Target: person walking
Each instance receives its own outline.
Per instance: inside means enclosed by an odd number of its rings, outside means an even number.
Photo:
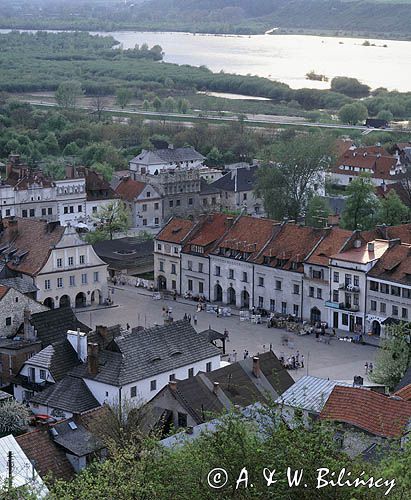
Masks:
[[[197,317],[195,313],[193,316],[193,319],[194,325],[197,325]]]
[[[236,362],[237,360],[237,354],[236,350],[233,350],[232,356],[233,362]]]
[[[365,364],[365,374],[368,375],[369,366],[367,361]]]
[[[187,313],[185,313],[183,318],[186,322],[188,319]]]
[[[368,369],[370,376],[373,372],[373,364],[371,361],[369,364],[369,369]]]
[[[301,355],[301,368],[304,368],[304,355]]]
[[[187,318],[189,322],[190,324],[191,322],[191,316],[189,313]]]
[[[247,350],[244,350],[243,359],[245,360],[247,357]]]

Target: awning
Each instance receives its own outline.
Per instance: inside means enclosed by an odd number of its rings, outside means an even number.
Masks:
[[[397,325],[401,323],[401,322],[398,318],[388,317],[384,321],[383,320],[381,324],[385,326],[393,325]]]

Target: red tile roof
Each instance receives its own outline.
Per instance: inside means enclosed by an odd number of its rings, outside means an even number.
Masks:
[[[124,200],[131,202],[135,200],[139,196],[146,186],[147,184],[143,182],[136,181],[128,177],[127,178],[123,178],[116,188],[115,190],[118,195]]]
[[[331,255],[339,252],[347,240],[351,237],[352,233],[351,231],[341,229],[337,227],[332,227],[331,229],[327,230],[323,238],[319,244],[309,256],[306,261],[307,263],[315,265],[328,266]]]
[[[3,299],[3,298],[7,293],[9,289],[9,287],[2,285],[0,285],[0,300]]]
[[[411,401],[406,401],[389,397],[366,389],[336,386],[329,397],[320,415],[321,419],[349,424],[375,435],[388,438],[399,437],[403,435],[411,418]]]
[[[381,186],[377,186],[375,192],[378,197],[382,198],[386,198],[392,190],[398,195],[401,200],[406,206],[410,206],[411,199],[409,194],[400,181],[395,183],[385,185],[385,187]]]
[[[218,245],[218,249],[228,249],[245,253],[250,254],[247,260],[252,260],[270,239],[273,235],[275,230],[279,230],[281,226],[278,222],[269,219],[255,218],[248,216],[241,216],[235,222]],[[217,249],[212,253],[218,253]]]
[[[261,264],[269,258],[269,265],[287,270],[295,270],[301,272],[303,271],[303,263],[305,259],[322,238],[324,234],[324,229],[319,229],[310,227],[291,224],[284,224],[281,229],[259,255],[256,261]]]
[[[53,247],[60,241],[64,233],[65,228],[53,223],[48,224],[46,221],[21,218],[17,218],[13,220],[7,219],[3,219],[4,230],[0,235],[0,245],[10,244],[10,249],[18,249],[12,256],[16,257],[20,256],[20,262],[16,265],[13,259],[6,264],[9,268],[25,274],[36,275],[42,268],[45,264]]]
[[[345,249],[340,252],[333,255],[330,257],[334,259],[354,263],[362,264],[366,264],[381,258],[388,249],[389,247],[389,242],[385,240],[373,240],[369,242],[370,243],[373,243],[373,250],[370,250],[367,244],[368,242],[363,240],[363,238],[358,238],[361,242],[361,246],[357,247],[350,245]]]
[[[407,401],[411,401],[411,384],[408,384],[408,385],[402,388],[396,392],[395,393],[394,395],[399,397]]]
[[[196,226],[196,222],[192,221],[192,220],[173,217],[159,233],[156,237],[156,240],[180,244],[184,243],[185,238],[189,235],[190,231]]]
[[[228,224],[231,217],[227,215],[219,213],[215,213],[205,216],[202,220],[198,229],[194,233],[192,238],[190,238],[184,250],[185,251],[190,252],[190,246],[193,245],[204,247],[208,247],[219,240],[229,228]],[[213,248],[208,248],[204,253],[206,256]]]
[[[407,244],[396,244],[387,250],[381,259],[377,263],[369,273],[369,276],[372,277],[409,285],[411,284],[411,245]]]
[[[400,239],[402,243],[411,243],[411,224],[404,224],[400,225],[394,226],[389,226],[381,225],[376,227],[376,229],[369,231],[363,231],[361,234],[366,241],[370,241],[374,239]]]
[[[35,467],[42,479],[51,476],[51,480],[56,479],[70,480],[74,475],[74,470],[66,456],[63,450],[58,447],[49,436],[48,431],[37,430],[16,437],[16,440],[26,455],[35,465]]]

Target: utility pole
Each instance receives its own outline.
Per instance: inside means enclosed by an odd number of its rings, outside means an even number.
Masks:
[[[9,491],[12,489],[13,483],[13,478],[12,474],[13,470],[13,460],[12,451],[9,451],[8,454],[8,459],[7,463],[8,467],[8,489]]]

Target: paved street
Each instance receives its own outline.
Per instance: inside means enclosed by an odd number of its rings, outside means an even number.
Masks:
[[[202,331],[209,327],[221,332],[227,327],[230,340],[227,344],[227,353],[231,353],[235,349],[238,354],[237,359],[242,359],[245,348],[252,355],[269,349],[270,342],[274,351],[278,356],[283,352],[286,357],[298,351],[305,357],[305,368],[290,372],[293,378],[297,379],[306,374],[327,378],[343,380],[351,380],[356,375],[364,376],[364,368],[365,362],[373,361],[376,353],[376,348],[368,345],[359,345],[334,339],[328,344],[317,341],[313,335],[303,337],[277,329],[268,329],[266,324],[256,325],[241,321],[237,315],[226,318],[218,318],[213,314],[204,311],[197,314],[198,319],[197,330]],[[193,303],[168,300],[154,300],[148,295],[139,289],[128,287],[116,288],[113,296],[114,302],[118,307],[106,308],[77,312],[78,318],[93,328],[98,324],[110,326],[119,323],[125,327],[128,322],[133,327],[140,325],[147,327],[163,323],[162,310],[164,306],[172,306],[174,320],[181,319],[186,312],[192,316],[196,313],[196,307]],[[295,344],[292,348],[282,346],[282,339],[284,335],[288,336],[289,340]]]

